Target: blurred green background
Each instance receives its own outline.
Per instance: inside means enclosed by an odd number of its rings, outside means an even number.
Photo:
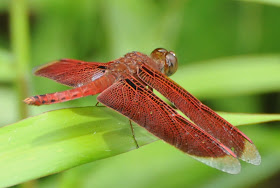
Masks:
[[[43,78],[36,78],[30,74],[33,67],[56,59],[69,58],[91,61],[107,62],[132,51],[138,51],[148,54],[157,47],[163,47],[176,53],[179,63],[178,75],[186,74],[187,80],[180,80],[180,76],[174,75],[173,79],[215,110],[231,112],[262,113],[280,113],[280,69],[266,71],[266,67],[280,63],[280,2],[276,0],[265,4],[261,1],[199,0],[91,0],[0,0],[0,127],[15,122],[27,115],[36,115],[48,110],[78,106],[90,106],[96,103],[95,96],[65,103],[48,106],[26,108],[20,102],[27,95],[43,94],[64,90],[68,88]],[[279,122],[275,123],[240,127],[255,143],[263,158],[261,166],[256,167],[242,162],[242,172],[238,175],[229,175],[206,166],[186,156],[160,141],[130,152],[114,157],[84,165],[22,185],[24,187],[263,187],[280,187],[280,129]],[[252,79],[250,87],[243,84],[250,80],[251,70],[256,72],[258,80]],[[261,70],[254,70],[262,66]],[[229,70],[234,72],[227,74]],[[261,82],[269,78],[266,82]]]

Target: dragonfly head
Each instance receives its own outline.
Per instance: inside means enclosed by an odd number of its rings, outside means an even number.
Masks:
[[[167,49],[161,48],[157,48],[151,53],[151,57],[157,64],[157,66],[161,72],[168,76],[170,76],[175,73],[178,67],[177,59],[174,52],[170,51],[165,50]]]

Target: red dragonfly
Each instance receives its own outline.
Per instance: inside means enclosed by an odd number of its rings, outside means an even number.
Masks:
[[[78,60],[64,59],[47,64],[39,67],[34,70],[34,75],[50,78],[60,83],[75,88],[65,91],[30,97],[24,100],[26,104],[40,106],[38,105],[58,103],[100,93],[97,100],[106,106],[112,108],[136,123],[143,127],[156,136],[198,160],[210,166],[225,172],[233,174],[239,173],[241,168],[239,159],[255,165],[260,165],[261,159],[259,153],[252,141],[243,133],[193,96],[168,77],[177,71],[177,59],[174,52],[166,50],[162,48],[157,48],[151,53],[150,57],[139,52],[128,53],[123,57],[106,63],[90,62],[86,62]],[[188,117],[190,121],[180,115],[169,105],[154,94],[152,90],[154,88],[163,95]]]

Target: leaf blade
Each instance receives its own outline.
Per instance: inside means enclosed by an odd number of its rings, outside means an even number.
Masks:
[[[47,112],[37,116],[26,119],[0,129],[0,161],[0,186],[11,186],[28,180],[37,178],[62,171],[76,166],[123,153],[136,148],[131,132],[128,120],[124,117],[109,109],[102,107],[83,107],[81,108],[71,108],[58,110]],[[135,126],[135,132],[138,143],[141,146],[159,140],[139,126]],[[262,119],[260,116],[250,123],[257,123],[260,119],[268,121],[273,120],[280,120],[280,115],[271,118],[267,117]],[[226,114],[227,118],[237,119],[242,116],[236,114]],[[250,115],[246,115],[245,119],[252,119]],[[224,113],[219,113],[224,116]]]

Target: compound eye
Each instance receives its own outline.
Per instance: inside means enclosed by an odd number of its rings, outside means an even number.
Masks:
[[[165,57],[166,58],[165,61],[164,71],[165,75],[170,76],[176,72],[178,67],[177,59],[176,56],[174,52],[171,51],[167,53]]]
[[[158,48],[152,51],[154,52],[151,53],[151,57],[156,60],[161,60],[165,59],[166,53],[168,53],[168,51],[166,49],[162,48]]]
[[[170,51],[165,50],[167,49],[161,48],[157,48],[151,53],[151,57],[155,62],[156,63],[153,67],[160,71],[166,75],[169,76],[175,73],[178,67],[177,59],[174,52]]]

